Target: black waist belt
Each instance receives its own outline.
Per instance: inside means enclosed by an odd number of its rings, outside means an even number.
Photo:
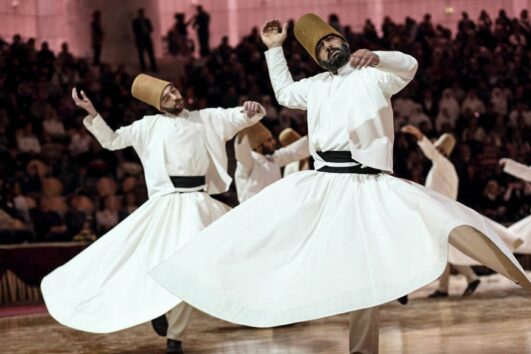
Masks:
[[[371,167],[363,166],[353,159],[350,151],[328,151],[324,152],[318,151],[317,154],[325,161],[331,163],[358,163],[358,165],[352,166],[336,167],[328,166],[324,166],[317,170],[318,172],[341,173],[367,174],[372,175],[382,173],[382,171]]]
[[[202,186],[206,184],[206,181],[205,176],[170,176],[171,181],[173,184],[175,188],[194,188]]]

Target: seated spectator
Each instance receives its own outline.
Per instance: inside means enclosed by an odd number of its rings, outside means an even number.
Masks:
[[[42,242],[50,242],[69,241],[71,237],[68,232],[68,230],[61,214],[51,208],[52,201],[49,198],[42,197],[38,206],[30,212],[35,228],[37,241]]]
[[[452,117],[447,107],[445,107],[441,109],[436,117],[435,122],[435,127],[438,132],[443,132],[443,126],[447,126],[445,131],[449,131],[447,130],[453,131],[457,119]]]
[[[38,196],[42,192],[43,186],[43,181],[40,173],[39,172],[39,168],[37,163],[29,163],[27,167],[26,174],[22,177],[20,181],[21,191],[24,194],[34,196]]]
[[[45,197],[49,198],[58,197],[62,195],[63,191],[64,188],[62,183],[58,178],[54,177],[47,177],[43,179],[43,191],[42,195]]]
[[[138,207],[138,203],[136,201],[135,195],[132,193],[127,193],[125,196],[125,205],[124,207],[125,215],[129,215],[135,211]]]
[[[37,136],[33,134],[33,127],[31,123],[27,123],[22,130],[17,133],[17,144],[18,150],[22,153],[33,155],[41,153],[41,146]]]
[[[93,139],[84,127],[80,127],[73,132],[71,136],[71,141],[69,147],[70,154],[75,157],[77,157],[81,155],[89,152]]]
[[[4,210],[0,208],[0,244],[4,244],[19,243],[29,242],[33,240],[33,233],[30,227],[20,220],[15,218],[10,215]]]
[[[491,98],[490,99],[494,109],[494,112],[502,115],[506,115],[507,114],[508,106],[508,99],[501,89],[497,87],[496,87],[492,90],[491,94]]]
[[[63,123],[59,119],[56,112],[53,108],[49,108],[44,116],[43,126],[43,130],[44,134],[56,139],[64,139],[66,134],[65,129]]]
[[[518,128],[527,129],[531,128],[531,111],[529,108],[529,104],[524,102],[520,102],[516,104],[516,108],[512,110],[509,116],[508,126]]]
[[[479,203],[481,212],[484,215],[495,220],[498,220],[503,217],[506,211],[506,208],[503,201],[503,197],[502,190],[499,185],[495,180],[491,179],[487,183],[484,189],[483,194]]]
[[[430,118],[425,114],[421,105],[420,104],[416,104],[414,108],[413,112],[409,118],[410,123],[416,127],[420,127],[421,123],[425,123],[431,131],[432,124]]]
[[[107,177],[101,177],[97,182],[96,186],[98,195],[101,198],[105,198],[109,196],[115,195],[117,188],[115,181],[111,178]]]
[[[110,195],[105,198],[101,209],[96,212],[96,217],[97,227],[100,235],[104,234],[111,229],[127,216],[125,214],[121,209],[121,204],[120,199],[114,195]]]
[[[70,207],[68,211],[65,215],[65,222],[67,226],[69,234],[75,236],[81,233],[86,235],[95,234],[95,228],[94,207],[93,203],[89,197],[82,195],[76,195],[70,199]]]
[[[475,91],[474,90],[470,90],[467,94],[461,106],[461,112],[466,112],[468,111],[474,113],[484,113],[486,112],[486,108],[484,103],[477,96]]]

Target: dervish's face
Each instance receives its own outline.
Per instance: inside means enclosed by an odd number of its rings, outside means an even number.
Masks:
[[[334,72],[346,64],[347,64],[350,59],[350,49],[347,43],[342,38],[332,34],[325,37],[319,41],[316,49],[316,53],[319,64],[326,68],[328,70]]]
[[[274,153],[277,148],[277,144],[276,140],[272,137],[269,138],[269,139],[262,143],[256,151],[264,155],[270,155]]]
[[[184,101],[182,96],[179,90],[173,85],[168,85],[164,90],[161,97],[161,110],[165,112],[169,113],[173,115],[179,115],[183,111],[184,107]]]

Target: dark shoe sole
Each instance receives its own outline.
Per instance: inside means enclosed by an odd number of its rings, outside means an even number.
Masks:
[[[463,294],[463,297],[471,296],[476,290],[480,284],[482,282],[478,279],[469,283]]]
[[[435,292],[429,295],[428,298],[443,298],[448,297],[448,293],[441,292],[439,291],[435,291]]]
[[[398,302],[402,305],[407,305],[409,300],[408,297],[408,295],[404,295],[406,296],[403,296],[397,299]]]
[[[168,329],[168,323],[167,319],[165,315],[163,315],[151,320],[152,327],[155,332],[160,336],[162,337],[166,337]]]

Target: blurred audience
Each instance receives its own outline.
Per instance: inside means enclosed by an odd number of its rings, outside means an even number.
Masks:
[[[74,58],[65,42],[56,56],[44,41],[38,51],[34,39],[23,40],[18,34],[9,43],[0,39],[0,222],[0,242],[94,240],[138,208],[147,199],[140,162],[131,148],[116,152],[103,150],[82,125],[83,114],[73,105],[69,92],[74,85],[88,94],[112,128],[123,127],[153,110],[130,97],[130,86],[134,74],[121,65],[113,67],[99,60],[103,38],[99,13],[94,13],[92,28],[94,60],[91,66],[86,58]],[[452,133],[457,139],[456,153],[452,157],[460,178],[459,200],[495,220],[508,224],[529,215],[531,204],[531,185],[502,173],[497,161],[502,155],[531,165],[531,29],[527,10],[511,20],[502,9],[494,19],[483,10],[476,19],[464,12],[455,35],[447,28],[433,22],[429,13],[420,22],[408,17],[402,24],[385,17],[380,36],[373,23],[368,19],[360,33],[356,33],[334,13],[328,21],[345,35],[353,51],[360,48],[375,50],[399,50],[417,57],[420,65],[416,77],[407,88],[393,98],[395,117],[395,175],[422,184],[430,163],[420,156],[415,140],[398,132],[404,124],[415,124],[431,139],[445,132]],[[178,14],[168,37],[172,42],[169,53],[181,56],[174,71],[184,73],[177,83],[189,109],[236,106],[245,99],[261,101],[268,111],[264,122],[275,135],[290,125],[302,135],[307,133],[305,112],[278,106],[270,84],[258,29],[254,28],[233,48],[225,37],[219,46],[210,48],[208,35],[210,16],[198,6],[196,16],[187,22],[183,14]],[[290,31],[284,46],[287,60],[295,81],[322,71],[296,41],[292,33],[293,21],[289,21]],[[196,58],[186,29],[190,23],[196,31],[200,41],[201,58]],[[139,14],[142,39],[147,39],[151,35]],[[232,189],[225,197],[225,201],[235,200]],[[235,167],[233,158],[228,165]]]

